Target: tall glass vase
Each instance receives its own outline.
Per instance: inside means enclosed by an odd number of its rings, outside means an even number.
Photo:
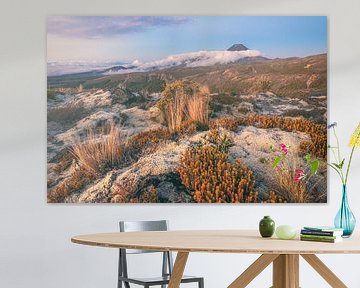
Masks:
[[[349,206],[348,201],[347,193],[347,189],[346,185],[343,185],[342,198],[341,206],[335,218],[334,223],[336,228],[340,228],[344,229],[343,233],[343,237],[350,237],[352,234],[354,230],[356,222],[355,216],[353,214]]]

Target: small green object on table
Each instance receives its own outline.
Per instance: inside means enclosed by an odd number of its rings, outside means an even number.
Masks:
[[[293,239],[296,235],[297,234],[297,230],[293,227],[289,225],[282,225],[278,227],[277,226],[275,233],[278,238],[284,240],[289,240]]]
[[[270,216],[264,216],[264,217],[259,223],[259,231],[262,237],[266,238],[271,237],[272,237],[275,231],[275,223],[271,218]]]

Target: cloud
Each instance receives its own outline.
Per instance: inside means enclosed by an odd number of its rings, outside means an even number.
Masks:
[[[144,31],[152,27],[174,25],[182,24],[188,21],[188,17],[162,16],[49,16],[47,20],[47,30],[48,34],[60,36],[82,38],[104,38],[124,34]]]
[[[142,63],[137,60],[128,66],[136,66],[132,71],[147,71],[157,69],[164,69],[179,66],[194,67],[205,66],[209,66],[219,64],[226,64],[233,63],[245,58],[256,57],[264,55],[260,51],[256,50],[248,50],[244,51],[201,51],[186,53],[171,55],[159,60]],[[121,73],[129,73],[128,69],[123,71],[118,71]]]

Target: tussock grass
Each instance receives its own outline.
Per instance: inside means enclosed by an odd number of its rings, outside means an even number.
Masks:
[[[311,202],[311,196],[308,191],[306,181],[303,180],[298,182],[294,181],[295,172],[297,167],[301,167],[299,160],[296,156],[291,156],[293,157],[289,157],[287,161],[283,161],[280,165],[273,170],[274,172],[273,176],[277,194],[281,195],[285,198],[286,202],[293,203],[306,203]]]
[[[186,97],[179,96],[175,96],[172,102],[170,103],[169,104],[167,108],[168,108],[165,112],[166,117],[169,130],[173,132],[177,131],[179,127],[180,127],[184,120],[184,115],[186,111],[187,101]]]
[[[177,132],[185,122],[189,122],[190,121],[208,125],[209,104],[208,101],[209,90],[206,86],[200,87],[197,83],[182,81],[175,81],[175,82],[168,84],[162,94],[162,97],[157,104],[161,111],[166,124],[167,124],[168,128],[171,133]]]
[[[202,123],[207,125],[209,122],[209,109],[208,98],[209,97],[205,96],[209,94],[209,91],[207,87],[202,87],[199,92],[199,93],[195,95],[188,98],[186,103],[187,109],[188,117],[191,121],[198,122]]]
[[[307,190],[306,183],[303,181],[298,182],[294,182],[293,177],[294,179],[294,171],[292,170],[288,171],[280,169],[275,172],[275,181],[277,188],[277,192],[285,198],[286,202],[293,203],[309,203],[311,198]]]
[[[100,138],[95,134],[93,130],[89,130],[85,140],[76,142],[71,148],[71,152],[83,169],[95,175],[104,173],[106,171],[117,166],[122,162],[124,154],[124,143],[119,129],[114,125],[109,128],[108,134],[103,136]]]

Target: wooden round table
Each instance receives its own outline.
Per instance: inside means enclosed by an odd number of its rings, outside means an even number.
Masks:
[[[188,256],[190,252],[225,253],[263,254],[253,263],[235,280],[227,288],[236,288],[245,287],[270,264],[273,263],[273,288],[299,288],[299,258],[300,254],[332,287],[340,288],[347,287],[315,254],[331,254],[360,253],[360,237],[357,235],[338,243],[305,242],[298,239],[288,240],[281,240],[273,238],[261,238],[256,230],[229,230],[201,231],[190,231],[132,232],[102,233],[76,236],[72,237],[71,241],[78,244],[94,246],[117,248],[165,251],[174,251],[178,252],[168,288],[178,288],[183,274]]]

